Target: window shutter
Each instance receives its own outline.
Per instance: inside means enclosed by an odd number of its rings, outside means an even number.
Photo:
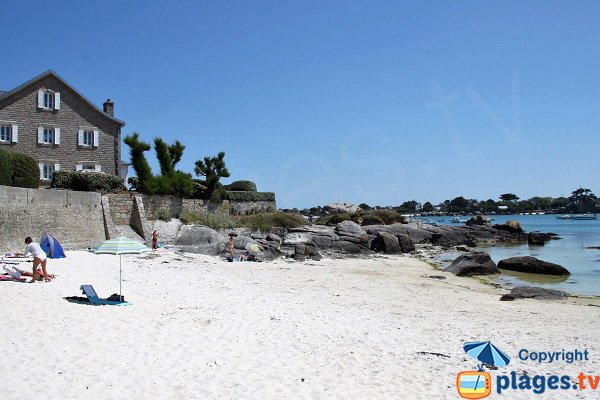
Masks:
[[[54,131],[54,144],[59,145],[60,143],[60,128],[55,128]]]
[[[54,169],[55,173],[56,171],[60,171],[60,164],[56,163],[54,165]]]
[[[38,127],[38,144],[42,144],[43,142],[44,128],[42,127]]]
[[[83,169],[83,165],[81,164],[77,164],[76,167],[76,171],[82,171]]]
[[[60,110],[60,99],[61,99],[59,91],[54,94],[55,100],[54,109],[56,110]]]
[[[84,130],[80,129],[78,131],[78,145],[81,146],[83,145],[83,140]]]
[[[44,92],[43,90],[39,90],[38,93],[38,108],[43,108],[44,106]]]
[[[97,172],[101,172],[101,165],[95,165],[95,171]]]
[[[12,131],[11,140],[13,143],[17,143],[18,141],[18,125],[12,125]]]
[[[94,137],[93,138],[93,147],[98,147],[99,145],[99,131],[95,130],[93,132]]]
[[[41,161],[39,164],[38,162],[40,173],[40,179],[43,179],[43,169],[44,165]]]

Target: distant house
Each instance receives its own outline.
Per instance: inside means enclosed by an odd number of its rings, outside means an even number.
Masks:
[[[41,184],[50,182],[54,171],[62,170],[103,172],[119,176],[126,175],[127,168],[120,159],[121,129],[126,123],[114,117],[114,104],[109,98],[100,109],[53,71],[49,70],[12,90],[0,93],[0,149],[29,155],[39,162]]]

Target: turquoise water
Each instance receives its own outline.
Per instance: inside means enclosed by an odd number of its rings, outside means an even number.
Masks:
[[[546,242],[546,246],[512,245],[504,245],[484,248],[495,262],[514,256],[532,256],[542,260],[560,264],[569,270],[572,274],[567,278],[550,277],[528,274],[521,274],[504,271],[497,282],[503,285],[512,286],[526,284],[561,290],[576,294],[595,295],[600,295],[600,250],[588,248],[593,246],[600,247],[600,220],[558,220],[555,215],[511,215],[507,216],[495,216],[493,223],[500,223],[510,220],[518,220],[526,232],[536,231],[557,233],[562,239]],[[450,217],[443,217],[445,221],[440,223],[449,224]],[[438,221],[442,217],[433,219]]]

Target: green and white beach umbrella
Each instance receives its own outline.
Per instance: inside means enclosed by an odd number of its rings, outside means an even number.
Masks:
[[[123,237],[112,239],[110,239],[103,242],[98,245],[91,248],[91,251],[97,255],[102,254],[119,255],[120,264],[119,265],[120,281],[119,286],[119,296],[121,296],[122,280],[122,268],[121,255],[126,254],[139,254],[152,251],[146,245],[140,242]]]

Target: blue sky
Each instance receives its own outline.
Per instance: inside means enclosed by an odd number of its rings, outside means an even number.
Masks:
[[[485,199],[510,191],[522,197],[566,194],[581,185],[600,192],[599,178],[600,122],[600,25],[596,20],[600,10],[599,2],[505,1],[412,1],[228,1],[146,1],[102,1],[4,2],[0,8],[3,17],[0,26],[5,57],[0,68],[0,89],[8,90],[51,68],[99,106],[107,97],[115,100],[116,116],[126,121],[124,135],[136,131],[149,143],[157,134],[169,142],[179,139],[187,146],[180,168],[192,172],[195,160],[224,151],[232,179],[256,180],[259,190],[277,192],[278,207],[306,207],[340,201],[394,206],[410,199],[438,202],[458,196]],[[153,151],[146,154],[158,172]],[[123,146],[123,159],[128,160],[128,147]]]

